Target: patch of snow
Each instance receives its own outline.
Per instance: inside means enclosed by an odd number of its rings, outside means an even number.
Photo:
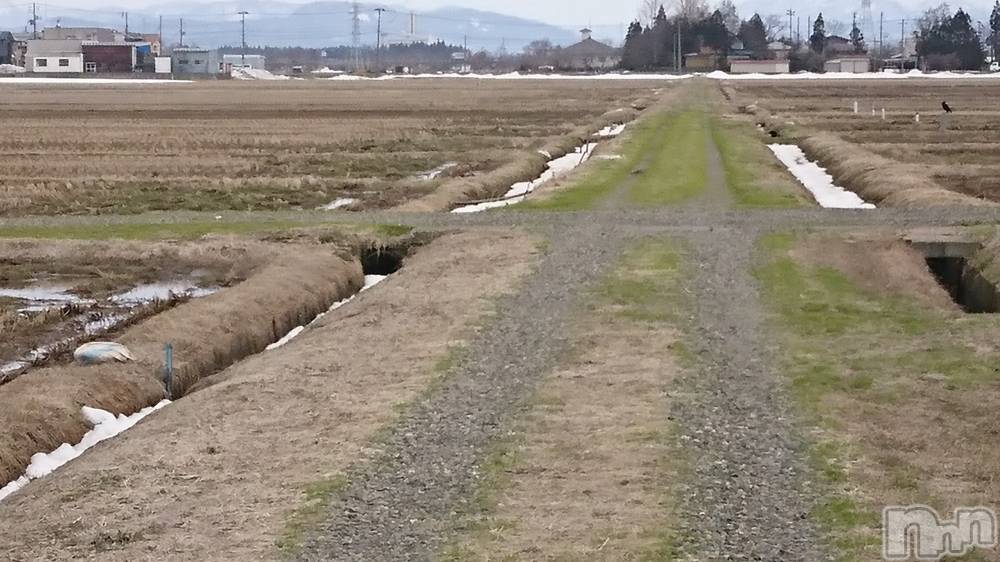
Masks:
[[[129,416],[122,415],[116,416],[110,412],[85,406],[81,409],[85,419],[93,426],[75,446],[65,443],[50,453],[37,453],[33,455],[24,475],[0,488],[0,501],[25,486],[32,480],[47,476],[62,466],[80,456],[87,450],[101,442],[114,437],[129,429],[146,417],[168,405],[169,400],[164,400],[154,406],[145,408],[138,412]]]
[[[262,80],[266,81],[285,80],[290,80],[290,76],[276,75],[266,70],[249,68],[232,68],[232,78],[239,80]]]
[[[584,75],[566,74],[524,74],[516,72],[501,74],[448,73],[432,74],[387,75],[369,78],[365,77],[344,75],[331,78],[328,80],[380,80],[403,79],[466,79],[493,80],[649,80],[670,81],[691,78],[692,75],[658,74],[629,74],[619,73]]]
[[[704,75],[710,79],[723,80],[858,80],[875,79],[879,80],[894,79],[975,79],[1000,78],[998,75],[983,73],[927,72],[913,70],[907,73],[885,72],[857,73],[812,73],[806,72],[787,74],[731,74],[721,71],[716,71]]]
[[[175,297],[199,298],[213,294],[219,290],[215,288],[200,288],[188,281],[176,281],[172,282],[163,282],[140,285],[124,293],[112,296],[110,300],[114,303],[133,306],[144,304],[160,300],[168,300]]]
[[[435,168],[426,172],[421,173],[416,176],[419,181],[431,181],[436,179],[448,170],[459,165],[454,162],[449,162]]]
[[[494,201],[488,201],[461,207],[454,209],[452,213],[464,214],[481,212],[491,209],[504,207],[516,204],[525,200],[529,194],[551,180],[581,165],[589,159],[598,143],[588,143],[561,157],[548,162],[547,168],[539,177],[532,181],[515,183],[501,199]]]
[[[319,207],[319,210],[335,210],[346,207],[350,206],[358,202],[358,200],[354,198],[337,198],[332,202],[326,205]]]
[[[189,84],[193,82],[189,80],[147,79],[110,79],[88,78],[50,78],[26,76],[24,77],[10,77],[0,78],[0,83],[7,84],[23,84],[28,85],[32,84],[69,85],[120,85],[125,86],[142,85]]]
[[[613,138],[618,136],[623,133],[627,126],[627,124],[613,124],[606,127],[594,134],[595,137],[604,138]]]
[[[827,208],[850,209],[874,209],[875,205],[866,202],[855,193],[836,185],[832,176],[823,168],[816,163],[810,161],[798,145],[785,145],[773,144],[768,146],[776,156],[814,197],[821,207]]]
[[[311,74],[319,76],[337,76],[345,74],[344,71],[339,70],[335,70],[328,67],[323,67],[323,68],[311,71]]]
[[[537,153],[551,160],[552,159],[552,155],[549,151],[543,150],[538,150]]]
[[[287,344],[302,333],[308,326],[311,326],[330,313],[344,306],[356,298],[356,294],[335,303],[325,312],[318,314],[310,323],[305,326],[299,326],[293,329],[279,340],[265,348],[265,351],[270,351],[282,347]],[[386,275],[365,275],[363,286],[358,294],[371,288],[388,278]]]
[[[619,154],[603,154],[595,157],[596,159],[601,160],[619,160],[623,159],[623,156]]]
[[[0,64],[0,74],[22,74],[26,72],[26,68],[15,65],[9,64]]]

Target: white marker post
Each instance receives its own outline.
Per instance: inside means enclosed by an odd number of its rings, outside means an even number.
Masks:
[[[859,102],[856,100],[855,99],[853,106],[854,115],[859,113]]]

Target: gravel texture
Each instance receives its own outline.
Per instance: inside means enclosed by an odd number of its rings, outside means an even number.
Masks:
[[[503,434],[508,421],[531,392],[540,377],[554,367],[566,346],[562,328],[579,294],[619,257],[624,239],[616,231],[585,224],[561,232],[531,280],[515,295],[498,303],[496,320],[479,333],[465,360],[431,393],[416,404],[387,437],[383,455],[370,464],[359,466],[347,475],[351,485],[333,507],[328,521],[306,546],[301,560],[428,560],[443,544],[451,515],[469,499],[477,481],[478,464],[492,441]]]

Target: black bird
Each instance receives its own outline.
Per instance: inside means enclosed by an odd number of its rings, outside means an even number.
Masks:
[[[946,113],[953,113],[952,109],[946,101],[942,101],[942,107]]]

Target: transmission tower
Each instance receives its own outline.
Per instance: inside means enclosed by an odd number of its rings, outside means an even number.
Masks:
[[[353,1],[352,20],[353,25],[352,32],[352,39],[354,62],[355,71],[360,72],[362,68],[361,63],[360,48],[361,50],[361,21],[360,16],[361,14],[359,2]]]
[[[864,35],[866,44],[872,44],[875,40],[876,35],[875,22],[873,15],[872,4],[872,0],[862,0],[862,4],[860,14],[861,16],[861,20],[858,27]]]

